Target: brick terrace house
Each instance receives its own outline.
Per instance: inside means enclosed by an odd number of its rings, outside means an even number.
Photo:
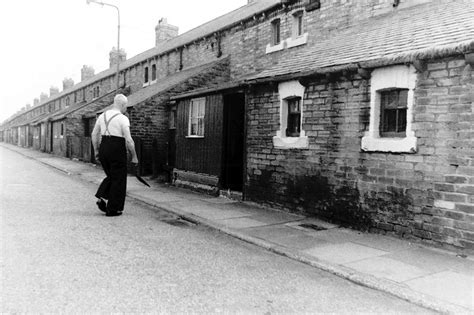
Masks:
[[[280,24],[280,43],[275,39],[276,63],[244,81],[250,85],[247,97],[247,150],[245,192],[246,199],[298,212],[304,211],[355,227],[416,238],[472,250],[474,246],[474,151],[473,143],[474,97],[472,70],[474,63],[474,1],[433,1],[409,7],[409,2],[393,3],[394,8],[361,20],[352,20],[344,15],[358,12],[358,5],[349,1],[321,1],[321,10],[304,13],[304,22],[309,32],[307,45],[300,49],[288,48],[295,32],[284,26],[292,11],[282,12],[272,20],[273,25]],[[330,25],[339,21],[324,19],[333,14],[339,17],[344,25]],[[281,45],[284,37],[288,43]]]
[[[442,245],[472,250],[474,242],[474,169],[472,141],[474,2],[464,0],[364,0],[254,0],[245,6],[178,36],[176,28],[161,19],[156,30],[156,47],[121,62],[120,86],[129,99],[132,134],[137,141],[143,173],[149,174],[167,170],[174,184],[216,193],[223,190],[237,191],[246,199],[294,212],[305,212],[358,228],[416,238]],[[111,61],[111,68],[89,78],[3,123],[0,134],[4,141],[27,146],[30,138],[35,148],[88,161],[91,157],[89,135],[97,114],[103,111],[112,98],[115,78]],[[68,96],[72,105],[66,106]]]

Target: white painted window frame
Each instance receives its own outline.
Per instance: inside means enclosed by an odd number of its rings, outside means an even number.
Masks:
[[[375,152],[412,153],[416,153],[417,149],[417,139],[413,130],[413,123],[414,91],[416,84],[416,69],[411,65],[397,65],[388,67],[380,68],[374,70],[371,75],[370,114],[369,132],[367,131],[361,141],[361,147],[362,151]],[[381,108],[380,99],[380,91],[387,89],[408,89],[407,110],[407,117],[406,136],[401,138],[380,137],[380,112]]]
[[[190,138],[204,138],[205,134],[205,118],[206,100],[205,96],[200,98],[196,98],[191,100],[189,104],[188,128],[187,136],[185,137]],[[198,135],[192,135],[191,132],[192,118],[199,119],[197,120],[202,119],[203,123],[202,135],[196,134]],[[193,113],[192,109],[193,107],[193,103],[203,104],[202,105],[203,107],[202,116],[192,117]]]
[[[280,83],[278,87],[280,104],[280,127],[273,139],[273,144],[275,148],[284,149],[304,149],[309,147],[309,140],[303,129],[304,107],[304,97],[305,87],[295,80]],[[291,97],[299,97],[301,100],[301,105],[300,133],[299,137],[287,137],[286,133],[288,114],[288,103],[286,99]]]

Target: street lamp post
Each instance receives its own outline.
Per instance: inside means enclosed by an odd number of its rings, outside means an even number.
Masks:
[[[117,59],[116,72],[117,88],[117,92],[118,92],[120,84],[119,83],[119,74],[120,58],[119,53],[120,55],[120,12],[118,7],[112,4],[106,3],[100,1],[94,0],[86,0],[87,4],[94,3],[104,6],[109,6],[115,8],[117,11],[118,22],[117,27],[118,32],[117,35]]]

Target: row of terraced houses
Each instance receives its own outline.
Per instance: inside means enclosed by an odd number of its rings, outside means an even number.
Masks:
[[[420,240],[435,245],[469,251],[474,250],[474,95],[472,69],[474,65],[474,2],[464,0],[253,0],[244,6],[180,35],[175,27],[162,18],[156,28],[156,46],[129,59],[120,51],[111,51],[110,68],[97,74],[84,66],[80,84],[64,80],[64,91],[52,91],[49,95],[1,124],[0,141],[94,163],[89,134],[97,116],[110,104],[116,92],[115,64],[120,61],[119,91],[129,96],[128,114],[139,154],[142,174],[158,176],[174,184],[212,193],[230,191],[246,200],[292,212],[305,213],[354,228]]]

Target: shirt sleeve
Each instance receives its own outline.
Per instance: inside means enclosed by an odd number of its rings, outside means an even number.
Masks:
[[[124,119],[123,120],[124,127],[130,127],[130,122],[128,117],[124,115],[123,114]]]

